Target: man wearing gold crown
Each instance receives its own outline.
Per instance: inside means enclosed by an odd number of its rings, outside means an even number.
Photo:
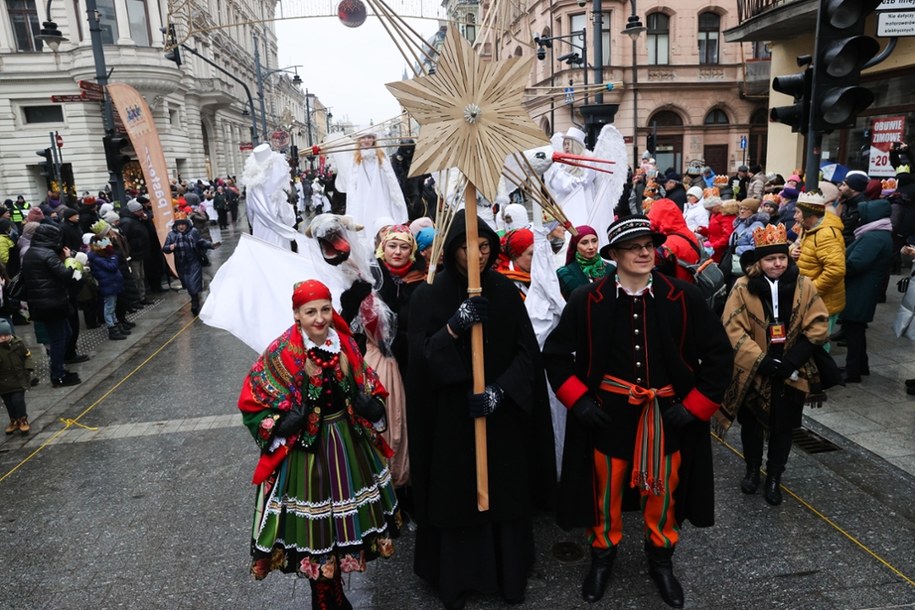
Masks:
[[[564,528],[585,527],[590,541],[591,566],[582,586],[582,598],[591,604],[602,599],[623,536],[621,510],[641,506],[649,573],[665,603],[673,607],[684,607],[684,592],[673,572],[672,557],[679,539],[680,525],[687,517],[697,528],[713,525],[714,507],[709,422],[727,387],[734,354],[720,323],[696,287],[654,271],[656,250],[668,237],[652,230],[649,218],[639,215],[622,218],[608,227],[608,245],[599,251],[602,257],[616,261],[616,272],[573,292],[557,326],[544,343],[543,356],[549,379],[559,401],[572,412],[567,421],[558,514],[559,525]]]
[[[787,235],[783,224],[754,229],[754,249],[747,252],[740,262],[746,266],[746,275],[737,280],[728,298],[722,319],[735,352],[733,381],[716,416],[717,421],[726,432],[735,418],[740,422],[746,470],[740,487],[744,494],[754,494],[759,487],[764,438],[768,437],[768,445],[764,499],[772,506],[782,503],[780,482],[792,444],[791,430],[800,425],[803,406],[810,391],[810,380],[817,370],[809,365],[810,357],[828,340],[828,313],[813,281],[800,274],[788,255]]]

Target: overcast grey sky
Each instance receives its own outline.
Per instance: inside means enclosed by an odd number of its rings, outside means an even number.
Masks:
[[[370,16],[359,28],[347,28],[336,17],[301,19],[275,22],[278,41],[278,60],[281,67],[300,63],[299,73],[305,87],[331,109],[335,121],[347,118],[358,126],[368,125],[370,120],[376,123],[400,114],[400,109],[395,99],[384,87],[385,83],[401,79],[407,63],[376,17]],[[434,20],[410,20],[410,25],[427,39],[438,30],[438,23]]]

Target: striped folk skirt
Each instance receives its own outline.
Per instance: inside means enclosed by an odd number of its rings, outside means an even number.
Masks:
[[[388,558],[394,553],[392,539],[399,531],[400,517],[388,462],[367,439],[351,428],[344,411],[325,416],[314,450],[293,449],[276,473],[257,488],[252,538],[252,575],[261,580],[273,569],[296,574],[314,580],[332,579],[342,573],[365,570],[366,562],[378,557]]]

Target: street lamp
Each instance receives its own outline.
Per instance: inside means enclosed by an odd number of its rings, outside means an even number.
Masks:
[[[631,13],[627,20],[626,26],[623,32],[631,38],[632,50],[632,72],[633,72],[631,89],[633,94],[633,167],[637,164],[639,157],[638,150],[639,146],[637,134],[639,121],[638,110],[638,69],[637,56],[638,50],[637,43],[642,32],[646,30],[639,18],[636,11],[636,0],[630,0],[631,8]]]
[[[57,53],[59,46],[62,42],[68,42],[67,38],[63,36],[56,23],[51,20],[51,6],[52,0],[48,0],[46,11],[47,19],[42,25],[39,35],[35,36],[35,40],[40,40],[47,44],[51,49],[53,53]]]

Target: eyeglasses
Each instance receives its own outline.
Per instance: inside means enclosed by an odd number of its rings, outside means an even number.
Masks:
[[[478,244],[478,249],[481,254],[489,254],[491,250],[491,246],[489,242]],[[466,251],[467,247],[466,244],[460,246],[460,249]]]
[[[629,246],[617,246],[616,249],[631,252],[629,253],[637,254],[644,250],[650,253],[654,248],[654,243],[652,242],[642,244],[633,244]]]

